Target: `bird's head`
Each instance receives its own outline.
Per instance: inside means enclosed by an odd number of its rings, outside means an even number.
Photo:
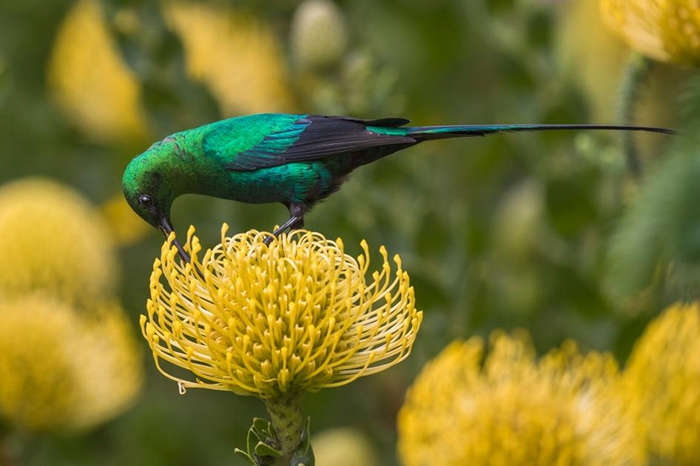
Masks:
[[[163,147],[165,143],[156,143],[143,153],[134,158],[125,169],[122,180],[123,193],[129,205],[141,218],[160,231],[167,238],[173,229],[170,217],[171,206],[177,194],[173,188],[173,180],[168,175],[171,170],[167,162],[173,158],[167,153],[168,147]],[[189,261],[189,257],[176,238],[174,242],[183,260]]]

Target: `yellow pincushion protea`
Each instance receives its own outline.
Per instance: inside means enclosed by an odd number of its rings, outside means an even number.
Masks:
[[[355,259],[344,253],[342,241],[331,241],[317,233],[299,230],[275,239],[268,248],[263,241],[270,233],[251,231],[227,237],[224,224],[221,243],[200,257],[201,246],[191,227],[185,248],[192,253],[192,263],[181,264],[170,241],[164,245],[161,259],[156,259],[151,277],[151,298],[148,302],[148,316],[142,316],[141,325],[159,370],[182,387],[204,387],[270,399],[347,384],[359,377],[379,372],[402,361],[410,352],[422,319],[422,312],[416,311],[413,289],[398,257],[394,258],[397,270],[393,273],[384,248],[380,249],[383,262],[380,270],[373,273],[369,283],[365,279],[369,266],[368,246],[362,242],[364,254]],[[191,371],[196,379],[187,381],[173,375],[161,365],[161,360]]]
[[[695,465],[700,463],[700,303],[676,304],[667,309],[663,314],[652,322],[638,341],[630,357],[624,375],[625,388],[633,397],[639,417],[645,428],[651,452],[678,465]]]
[[[601,0],[601,14],[609,28],[617,34],[633,49],[652,58],[666,62],[673,62],[696,66],[700,65],[700,3],[696,0]]]
[[[593,353],[582,356],[572,342],[567,343],[537,361],[533,347],[525,334],[518,334],[513,337],[500,333],[493,333],[488,356],[484,356],[484,342],[479,338],[454,342],[425,367],[409,391],[398,418],[399,439],[398,450],[404,465],[555,465],[629,465],[644,464],[645,455],[643,444],[632,416],[626,409],[617,386],[619,373],[612,355]]]
[[[0,242],[8,246],[3,249],[3,265],[0,269],[0,294],[15,296],[39,290],[72,302],[86,303],[112,295],[118,274],[109,231],[97,211],[82,196],[68,187],[45,178],[25,178],[0,186]]]
[[[43,294],[0,300],[0,411],[0,419],[31,432],[50,431],[71,432],[82,431],[107,420],[122,412],[132,403],[142,386],[143,372],[138,347],[121,309],[112,305],[98,307],[94,316],[79,313],[65,304]]]

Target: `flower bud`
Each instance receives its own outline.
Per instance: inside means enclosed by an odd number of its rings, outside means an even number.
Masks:
[[[292,21],[291,40],[292,48],[294,56],[302,66],[314,68],[327,68],[336,64],[342,57],[348,42],[346,25],[342,13],[335,4],[327,0],[306,0],[297,10]]]

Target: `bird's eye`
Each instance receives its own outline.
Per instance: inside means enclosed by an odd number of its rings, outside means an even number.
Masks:
[[[140,204],[144,207],[151,207],[153,204],[153,200],[151,196],[145,195],[140,195],[139,200]]]

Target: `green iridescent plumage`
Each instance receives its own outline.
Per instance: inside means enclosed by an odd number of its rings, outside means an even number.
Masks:
[[[304,215],[314,204],[337,190],[355,168],[375,161],[392,153],[428,140],[456,137],[482,136],[500,132],[590,129],[637,130],[667,133],[672,131],[658,128],[593,125],[496,125],[404,126],[410,121],[400,118],[367,120],[345,117],[285,114],[259,114],[228,119],[170,135],[133,159],[123,174],[123,190],[128,203],[141,217],[167,235],[171,231],[170,208],[175,198],[185,193],[199,194],[251,203],[280,202],[289,208],[290,218],[273,233],[302,226]]]

